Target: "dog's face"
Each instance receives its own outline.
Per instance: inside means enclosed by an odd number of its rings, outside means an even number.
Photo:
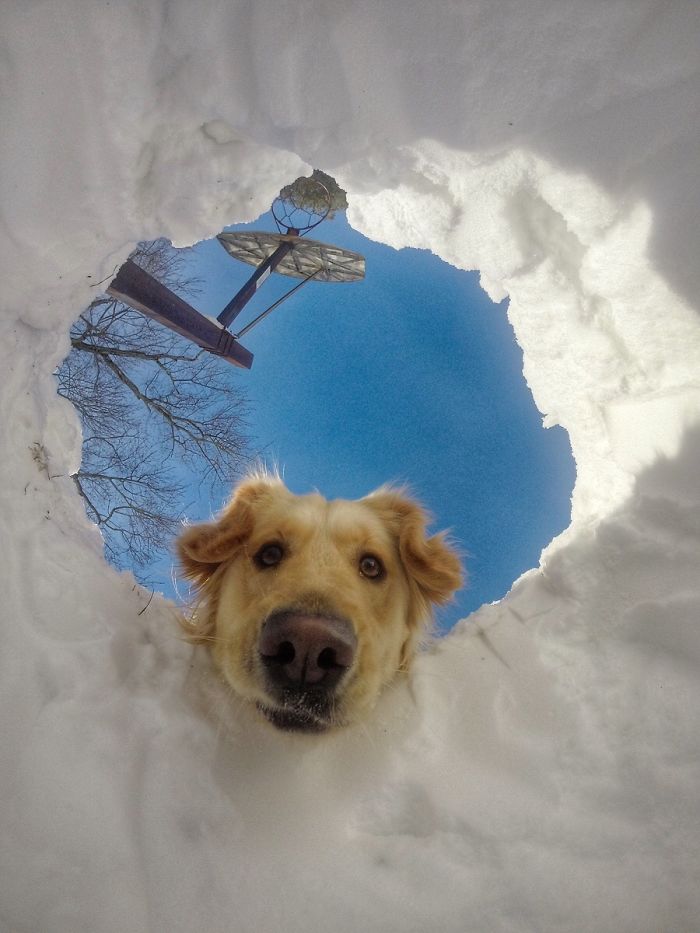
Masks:
[[[194,622],[185,623],[192,640],[210,644],[215,663],[238,696],[253,702],[271,724],[286,731],[319,732],[359,720],[374,703],[381,690],[400,671],[408,669],[433,603],[444,603],[461,584],[461,568],[457,556],[441,535],[425,536],[426,515],[418,505],[396,491],[385,489],[358,501],[327,501],[318,494],[295,496],[278,479],[254,478],[244,481],[217,522],[187,528],[177,542],[183,570],[201,592],[201,602]]]

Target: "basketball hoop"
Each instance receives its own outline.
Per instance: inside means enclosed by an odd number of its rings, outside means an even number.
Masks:
[[[216,237],[232,258],[256,266],[256,271],[216,319],[227,328],[273,271],[303,281],[245,327],[246,333],[288,297],[309,281],[330,282],[353,282],[365,277],[365,259],[360,254],[318,241],[304,239],[305,235],[327,217],[331,206],[331,197],[326,187],[315,178],[307,178],[303,191],[303,204],[293,194],[275,199],[271,208],[279,233],[248,231],[225,232]],[[243,336],[241,330],[235,337]]]
[[[253,274],[217,317],[221,327],[197,311],[131,260],[124,263],[107,290],[108,294],[149,316],[209,351],[245,368],[251,368],[253,355],[237,341],[295,292],[312,280],[329,283],[353,282],[365,278],[365,259],[360,254],[318,241],[303,238],[327,217],[331,208],[331,196],[326,187],[314,177],[295,183],[300,189],[299,195],[290,192],[275,199],[271,209],[278,233],[245,231],[223,232],[216,237],[232,258],[256,267]],[[272,272],[302,280],[235,335],[227,329]]]
[[[330,193],[323,183],[311,177],[297,181],[298,190],[297,194],[290,190],[286,196],[281,193],[272,204],[271,211],[279,232],[303,236],[326,219],[330,211],[332,201]]]

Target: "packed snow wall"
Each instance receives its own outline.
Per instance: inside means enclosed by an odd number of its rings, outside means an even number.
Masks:
[[[693,2],[474,2],[432,7],[416,3],[129,3],[100,5],[65,1],[6,4],[2,16],[2,402],[3,651],[0,657],[1,770],[0,920],[10,930],[372,929],[657,931],[697,929],[699,741],[694,712],[700,699],[700,337],[698,272],[700,8]],[[147,598],[132,581],[109,570],[70,479],[81,454],[76,413],[56,396],[52,372],[67,351],[69,323],[139,239],[165,235],[181,246],[258,215],[283,183],[310,165],[329,171],[349,190],[352,224],[383,243],[426,247],[458,266],[480,270],[483,287],[495,298],[507,296],[529,386],[545,419],[568,430],[578,468],[572,525],[500,604],[485,607],[420,661],[412,689],[392,692],[365,730],[309,746],[280,741],[243,719],[222,731],[210,723],[226,698],[195,703],[191,652],[178,641],[168,607]]]

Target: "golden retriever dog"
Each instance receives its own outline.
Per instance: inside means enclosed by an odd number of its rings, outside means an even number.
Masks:
[[[359,501],[327,500],[317,494],[294,496],[277,477],[254,474],[242,483],[217,521],[187,527],[176,543],[184,575],[194,583],[199,599],[194,618],[182,621],[191,641],[209,645],[216,666],[235,693],[254,704],[263,716],[279,730],[316,733],[359,721],[373,705],[381,691],[398,673],[408,671],[434,604],[446,603],[462,582],[461,562],[443,534],[426,535],[427,513],[402,492],[385,486]]]

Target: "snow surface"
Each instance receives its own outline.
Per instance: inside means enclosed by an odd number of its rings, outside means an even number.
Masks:
[[[15,933],[139,933],[143,931],[562,931],[694,933],[700,929],[700,341],[699,304],[700,6],[692,0],[516,0],[445,3],[295,0],[188,3],[184,0],[102,3],[9,0],[2,7],[2,315],[0,319],[3,647],[0,657],[0,927]],[[420,660],[412,687],[392,690],[365,728],[318,740],[280,736],[260,728],[207,678],[206,661],[179,640],[170,607],[108,568],[68,476],[80,461],[80,429],[70,405],[57,397],[52,372],[68,350],[68,325],[139,239],[165,235],[184,245],[261,214],[281,185],[310,165],[332,172],[351,194],[350,222],[384,243],[427,247],[461,268],[477,268],[492,297],[507,295],[529,386],[547,422],[563,424],[570,435],[578,470],[572,524],[500,603],[484,607]]]

